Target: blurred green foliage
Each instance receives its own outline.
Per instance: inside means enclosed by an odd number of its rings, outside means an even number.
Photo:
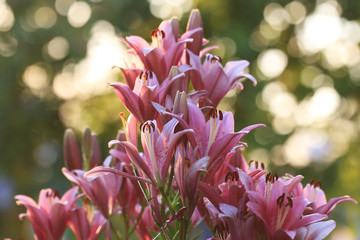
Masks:
[[[215,0],[186,1],[194,8],[199,8],[203,18],[205,37],[210,39],[210,44],[218,44],[221,49],[213,51],[222,57],[224,63],[232,59],[247,59],[250,63],[250,72],[260,81],[255,89],[249,82],[244,82],[245,90],[233,97],[226,98],[221,106],[234,111],[237,129],[256,123],[264,123],[269,126],[265,129],[258,129],[245,139],[249,146],[245,153],[248,158],[266,162],[270,170],[282,174],[286,172],[304,175],[304,184],[314,178],[321,181],[328,198],[347,194],[360,201],[360,165],[359,161],[360,127],[360,81],[356,78],[360,71],[359,62],[354,63],[359,69],[349,65],[330,65],[325,50],[318,50],[310,54],[300,54],[294,42],[299,33],[301,22],[278,30],[264,19],[266,7],[275,1]],[[70,185],[60,173],[63,165],[62,140],[64,130],[68,127],[77,128],[79,137],[81,128],[88,125],[98,134],[104,157],[107,153],[107,142],[115,137],[121,123],[118,113],[125,110],[111,90],[107,89],[100,93],[62,98],[53,85],[53,79],[67,67],[74,68],[89,54],[89,41],[94,35],[94,25],[104,19],[117,36],[140,35],[149,40],[149,32],[158,26],[161,20],[153,16],[150,5],[152,1],[138,0],[101,0],[85,1],[90,9],[91,17],[79,27],[69,19],[69,7],[76,1],[70,0],[9,0],[0,2],[0,10],[4,12],[4,5],[13,13],[14,21],[9,30],[0,20],[0,216],[0,237],[28,238],[29,226],[18,220],[18,214],[25,210],[21,207],[16,207],[13,198],[14,194],[26,194],[36,199],[40,189],[50,187],[64,192]],[[276,115],[269,107],[262,107],[261,98],[270,83],[280,84],[286,93],[292,93],[298,105],[305,99],[310,99],[321,86],[330,86],[338,93],[340,101],[333,113],[326,116],[327,125],[312,126],[299,124],[284,134],[274,130]],[[287,161],[283,145],[299,131],[313,128],[326,132],[330,145],[324,151],[332,151],[339,139],[346,145],[345,151],[329,157],[324,154],[297,168]],[[359,238],[358,230],[360,222],[358,207],[351,204],[345,204],[338,207],[332,217],[338,221],[338,228],[353,239]],[[341,21],[353,21],[359,25],[360,1],[299,1],[309,16],[321,3],[328,3],[340,9]],[[287,54],[286,69],[277,76],[268,78],[261,70],[259,57],[267,49],[278,48]],[[314,87],[314,79],[312,87],[303,83],[304,70],[311,65],[327,76]],[[41,68],[32,68],[44,81],[25,80],[26,70],[35,65]],[[50,43],[57,35],[66,40],[59,54],[57,45],[51,49]],[[275,2],[278,9],[285,9],[293,1],[281,0]],[[121,80],[121,75],[117,70],[113,70],[109,79]],[[181,29],[185,30],[188,11],[185,11],[181,20]],[[360,31],[358,27],[354,33],[359,39]],[[68,92],[73,88],[70,81]],[[350,126],[345,128],[339,121]],[[269,35],[260,35],[268,30]],[[355,72],[351,78],[350,69]],[[329,136],[337,136],[333,141]],[[318,151],[315,143],[313,151]],[[355,46],[359,47],[359,42],[355,42]],[[352,128],[351,134],[345,134]]]

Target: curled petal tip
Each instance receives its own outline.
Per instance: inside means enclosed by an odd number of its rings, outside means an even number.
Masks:
[[[110,142],[109,140],[108,146],[109,148],[116,144],[120,143],[122,141],[116,140],[111,140]]]

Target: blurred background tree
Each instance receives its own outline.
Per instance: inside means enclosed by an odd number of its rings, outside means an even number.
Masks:
[[[121,125],[118,112],[126,111],[111,89],[105,87],[107,82],[122,81],[121,73],[111,66],[123,64],[126,49],[116,36],[139,35],[148,37],[151,30],[157,27],[161,20],[177,15],[184,31],[187,17],[191,8],[199,8],[203,17],[205,37],[210,39],[210,44],[220,46],[213,53],[220,56],[224,62],[236,59],[246,59],[250,61],[250,71],[259,82],[256,88],[245,82],[245,90],[238,94],[231,92],[221,104],[220,109],[234,111],[237,129],[256,123],[265,123],[269,127],[256,130],[244,140],[250,145],[245,153],[247,158],[264,162],[269,170],[282,174],[286,172],[305,175],[304,184],[314,178],[322,182],[328,198],[348,194],[360,201],[360,139],[359,135],[360,129],[360,2],[347,0],[292,1],[288,0],[271,1],[209,0],[82,0],[0,0],[0,205],[0,237],[31,239],[29,224],[18,220],[18,214],[24,210],[16,206],[12,196],[19,193],[37,197],[39,189],[50,187],[64,192],[70,185],[62,175],[60,170],[63,165],[62,140],[64,130],[71,126],[80,136],[86,125],[98,134],[105,157],[107,153],[107,142],[115,137]],[[349,204],[343,204],[331,215],[337,222],[337,228],[329,239],[359,239],[359,207]]]

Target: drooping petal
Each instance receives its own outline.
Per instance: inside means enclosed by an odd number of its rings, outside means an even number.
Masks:
[[[333,198],[329,200],[329,202],[324,205],[321,206],[316,209],[315,208],[315,212],[323,214],[325,214],[329,215],[333,210],[336,206],[338,204],[342,202],[349,201],[356,203],[357,203],[357,201],[353,199],[348,196],[343,196],[341,197]]]
[[[336,225],[335,221],[331,220],[327,221],[314,223],[302,228],[298,229],[294,240],[322,240],[332,232]]]
[[[84,177],[95,177],[99,175],[107,173],[111,173],[127,178],[143,182],[152,184],[153,183],[149,180],[145,178],[139,177],[133,175],[117,169],[108,167],[104,167],[98,166],[100,167],[96,167],[85,173]]]
[[[131,89],[127,86],[121,83],[112,83],[107,85],[114,87],[116,93],[120,99],[126,107],[140,122],[144,121],[142,114],[141,107],[140,109],[139,102],[142,100],[134,93],[133,93]]]
[[[128,155],[130,159],[137,167],[141,169],[150,180],[154,183],[156,183],[155,179],[148,165],[144,160],[139,154],[137,149],[134,145],[129,142],[114,140],[113,140],[109,142],[109,145],[115,144],[119,144],[125,148]]]
[[[227,201],[221,197],[219,189],[206,183],[202,181],[199,181],[198,186],[199,191],[207,198],[208,198],[211,203],[220,211],[220,203],[224,203]]]

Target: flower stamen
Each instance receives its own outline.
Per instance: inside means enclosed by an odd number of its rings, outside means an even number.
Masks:
[[[208,144],[206,154],[207,155],[213,142],[214,142],[220,125],[220,122],[223,118],[223,114],[221,110],[218,111],[216,108],[212,108],[209,113],[210,120],[209,118],[210,124],[210,131]]]
[[[158,28],[153,30],[152,30],[150,34],[150,38],[152,39],[153,43],[155,43],[155,47],[160,47],[160,43],[162,43],[159,41],[165,38],[165,32],[163,30],[159,30]]]

